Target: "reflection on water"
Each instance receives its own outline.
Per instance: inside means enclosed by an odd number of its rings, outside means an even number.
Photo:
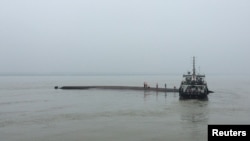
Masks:
[[[203,100],[195,99],[190,99],[188,100],[180,100],[181,114],[181,118],[182,120],[186,120],[192,122],[207,122],[208,120],[208,111],[207,107],[208,103],[208,99]]]
[[[206,140],[207,132],[207,126],[209,118],[209,113],[208,106],[209,102],[208,99],[203,100],[195,99],[191,99],[187,100],[179,100],[180,106],[180,116],[182,123],[183,124],[179,124],[183,127],[183,129],[187,131],[190,136],[191,134],[192,139],[195,140]]]
[[[177,101],[179,103],[176,103],[175,107],[172,107],[172,110],[175,110],[180,116],[181,121],[187,121],[193,123],[200,122],[207,123],[208,121],[208,117],[209,113],[208,106],[209,100],[207,96],[206,98],[200,99],[185,99],[179,98],[179,102]],[[165,98],[165,102],[170,102],[172,98],[174,98],[176,97],[178,93],[167,93],[149,92],[145,91],[144,94],[144,101],[149,101],[153,99],[154,99],[159,102],[160,101]],[[170,95],[170,97],[167,96]]]
[[[167,97],[168,94],[174,97],[175,98],[179,96],[178,92],[156,92],[158,91],[154,92],[148,91],[144,91],[144,101],[148,100],[146,99],[151,99],[148,97],[153,96],[155,96],[157,100],[160,95],[161,97],[160,98],[162,99],[162,96],[163,94],[166,101]]]
[[[179,99],[179,93],[170,93],[144,92],[144,100],[149,107],[153,107],[155,107],[151,109],[155,112],[144,116],[151,116],[155,115],[155,121],[160,120],[162,125],[158,127],[163,129],[170,133],[165,133],[168,137],[173,137],[174,140],[206,140],[207,130],[207,126],[209,119],[209,107],[208,109],[209,102],[208,98],[204,99]],[[177,133],[173,133],[174,130]],[[154,105],[159,105],[155,106]],[[142,111],[137,111],[140,112]]]
[[[209,101],[208,96],[205,97],[200,99],[196,99],[196,100],[203,101],[208,101],[208,99]],[[187,100],[193,100],[191,99],[180,97],[179,97],[179,100],[184,100],[182,101]]]

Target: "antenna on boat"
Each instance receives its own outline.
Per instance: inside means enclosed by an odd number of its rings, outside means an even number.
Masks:
[[[195,79],[196,74],[195,70],[196,72],[195,67],[195,57],[193,55],[193,78],[195,81],[196,77]]]
[[[196,73],[195,70],[196,72],[195,67],[195,57],[193,57],[193,75],[197,74]]]

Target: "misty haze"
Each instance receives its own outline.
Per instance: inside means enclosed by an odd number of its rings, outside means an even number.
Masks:
[[[250,68],[249,62],[250,58],[250,0],[211,0],[207,1],[193,0],[0,0],[0,141],[7,141],[98,141],[182,141],[200,141],[207,140],[208,133],[207,128],[209,124],[250,124],[250,92],[249,88],[250,82],[249,76]],[[210,93],[206,99],[194,99],[182,100],[181,96],[200,95]],[[188,79],[183,78],[183,74],[187,74],[188,70],[197,74],[185,75]],[[193,55],[195,59],[195,69],[193,69]]]
[[[41,1],[23,0],[13,0],[9,1],[3,0],[0,3],[0,15],[1,19],[0,26],[0,54],[1,74],[24,73],[70,73],[68,74],[77,73],[83,74],[94,73],[122,73],[129,74],[133,73],[138,74],[144,73],[155,74],[159,73],[168,74],[181,74],[189,69],[191,65],[191,57],[196,56],[202,72],[214,74],[233,74],[238,73],[249,74],[250,68],[247,64],[250,42],[249,37],[250,31],[249,24],[250,2],[245,0],[237,1],[230,0],[224,1],[220,1],[214,0],[205,2],[193,0],[189,1],[182,0],[178,1],[166,1],[158,0],[154,1],[136,0],[128,0],[124,1],[108,0],[104,1],[100,0],[86,1],[88,0],[45,0]]]

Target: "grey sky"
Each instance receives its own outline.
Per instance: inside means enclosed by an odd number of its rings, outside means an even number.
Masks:
[[[203,73],[250,73],[250,67],[249,63],[250,57],[250,0],[130,0],[0,0],[0,73],[53,73],[57,72],[64,73],[164,73],[181,73],[185,72],[191,68],[191,57],[196,56],[198,65]]]

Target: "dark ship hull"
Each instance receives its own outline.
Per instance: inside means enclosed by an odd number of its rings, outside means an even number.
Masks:
[[[200,85],[202,86],[198,85],[182,85],[179,89],[179,94],[180,98],[198,99],[199,99],[207,98],[207,96],[209,93],[209,92],[206,86]],[[185,88],[186,87],[185,91],[183,88]]]
[[[207,98],[208,94],[209,93],[191,93],[183,92],[179,92],[179,97],[182,99],[203,99]]]

